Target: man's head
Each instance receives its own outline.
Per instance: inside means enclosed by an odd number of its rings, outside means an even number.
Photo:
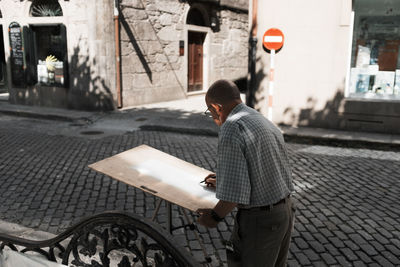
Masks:
[[[242,102],[240,96],[240,92],[237,86],[233,82],[226,80],[218,80],[210,86],[208,90],[205,98],[206,104],[211,113],[213,117],[214,122],[219,126],[223,124],[231,111],[236,105]]]

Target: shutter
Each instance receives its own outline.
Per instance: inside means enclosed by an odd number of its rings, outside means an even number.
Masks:
[[[24,26],[23,29],[24,43],[25,61],[26,67],[25,71],[26,81],[28,85],[35,85],[37,82],[37,68],[36,49],[36,44],[34,36],[34,34],[31,28],[27,26]]]

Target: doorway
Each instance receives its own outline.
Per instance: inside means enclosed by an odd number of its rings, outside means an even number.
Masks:
[[[199,91],[203,90],[203,46],[206,34],[202,32],[188,31],[188,92]]]

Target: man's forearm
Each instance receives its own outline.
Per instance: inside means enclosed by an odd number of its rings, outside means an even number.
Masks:
[[[234,209],[237,205],[237,203],[229,202],[221,200],[219,200],[219,201],[214,208],[214,210],[217,214],[219,217],[223,218]]]

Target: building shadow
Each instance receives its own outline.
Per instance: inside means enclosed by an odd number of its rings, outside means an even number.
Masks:
[[[129,24],[124,16],[123,12],[120,12],[120,22],[128,37],[130,42],[135,50],[136,54],[140,61],[150,81],[151,83],[152,81],[152,72],[142,51],[141,50]],[[124,60],[122,56],[121,58],[121,63],[123,59]]]

